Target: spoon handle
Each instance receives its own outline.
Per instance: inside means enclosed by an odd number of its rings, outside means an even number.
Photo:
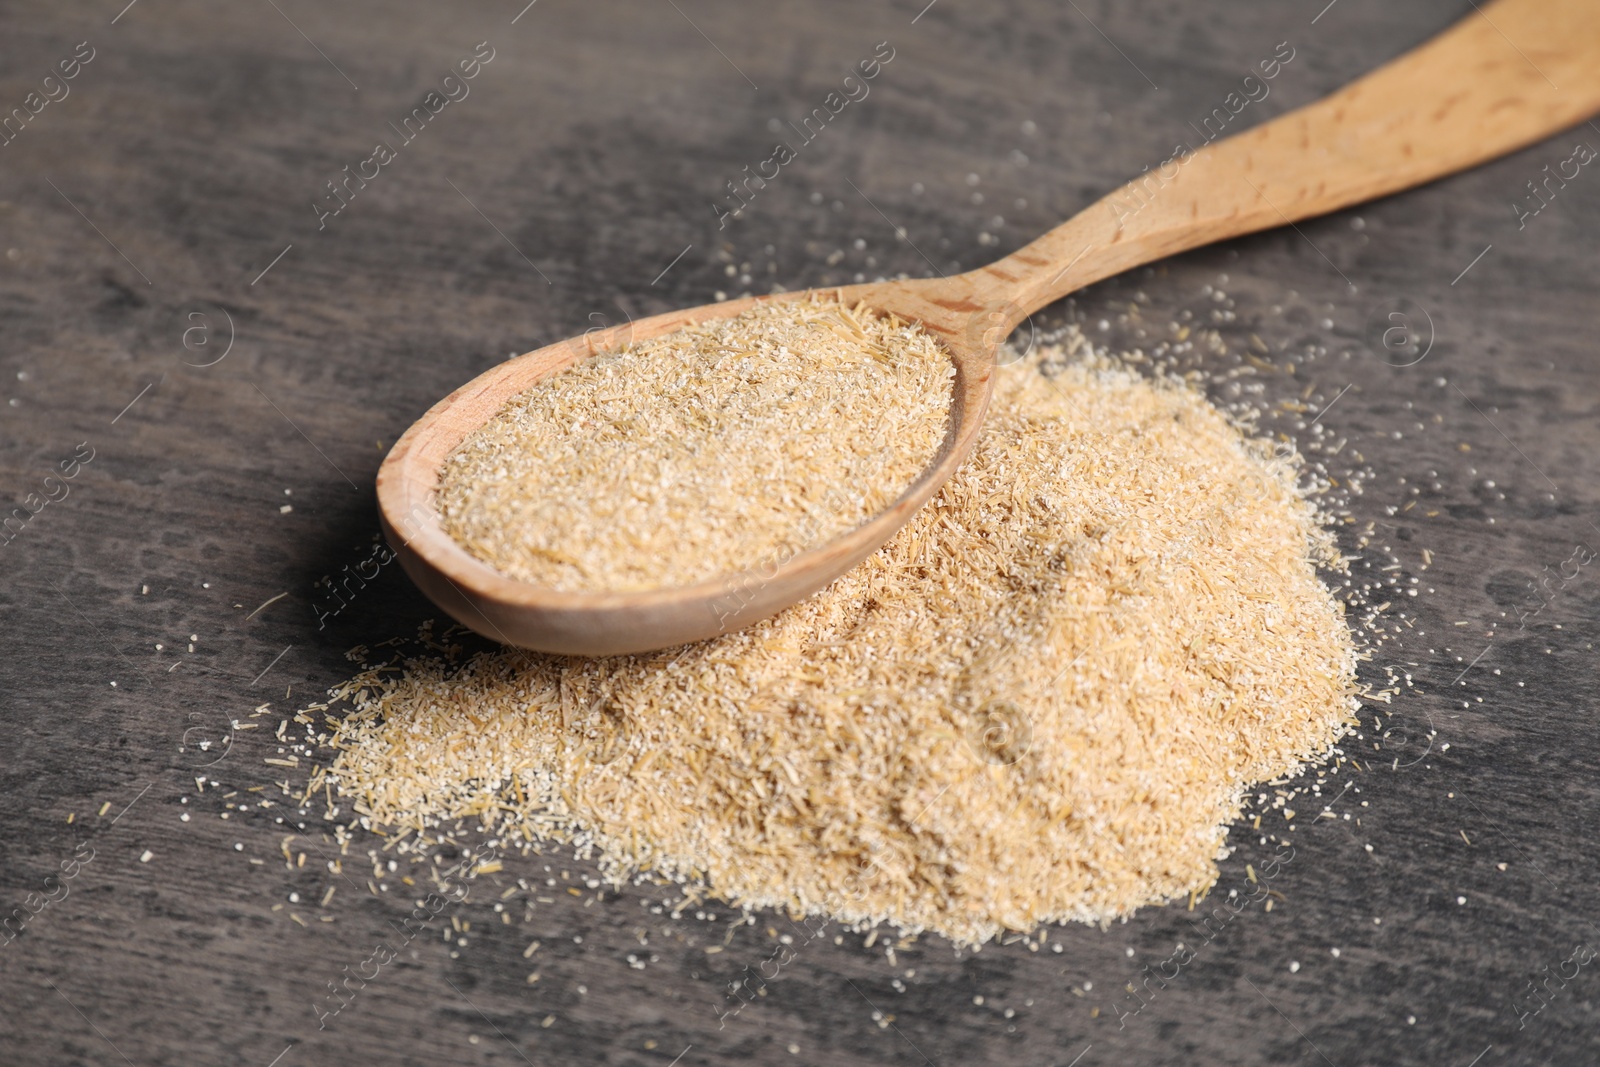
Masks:
[[[1447,31],[1321,100],[1238,134],[1207,143],[1234,115],[1222,105],[1165,161],[1026,246],[969,276],[991,306],[1004,305],[1011,324],[1058,298],[1105,277],[1205,244],[1301,220],[1420,185],[1539,141],[1600,111],[1600,3],[1595,0],[1498,0],[1481,6]],[[1522,224],[1545,201],[1532,198],[1534,188],[1549,197],[1595,156],[1600,136],[1565,147],[1544,171],[1529,170],[1530,188],[1507,190],[1507,204]]]

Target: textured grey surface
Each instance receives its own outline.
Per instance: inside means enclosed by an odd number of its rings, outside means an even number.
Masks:
[[[1388,747],[1321,821],[1302,811],[1271,912],[1252,904],[1121,1027],[1123,988],[1193,935],[1183,908],[1147,909],[1124,925],[1051,931],[1063,953],[1010,944],[960,956],[934,938],[885,957],[829,930],[725,1026],[726,982],[773,952],[767,915],[708,957],[724,926],[650,915],[643,887],[590,906],[562,892],[503,923],[486,882],[449,913],[472,925],[464,947],[444,942],[439,919],[331,1018],[326,985],[391,941],[411,903],[367,892],[365,860],[333,873],[319,806],[307,817],[306,866],[284,869],[285,810],[226,807],[273,793],[276,715],[349,675],[346,647],[413,632],[430,608],[391,567],[319,631],[313,581],[365,558],[376,530],[370,482],[386,446],[433,401],[497,360],[599,323],[757,290],[978,264],[1021,243],[1169,152],[1257,61],[1288,40],[1296,56],[1241,125],[1311,100],[1472,11],[1468,2],[1124,3],[808,3],[470,4],[196,3],[10,4],[0,16],[0,106],[15,107],[84,39],[95,58],[0,151],[0,494],[19,505],[83,441],[94,456],[1,551],[0,913],[28,916],[0,948],[0,1061],[19,1064],[651,1063],[1160,1064],[1589,1064],[1600,1058],[1597,961],[1580,967],[1535,1015],[1526,991],[1585,944],[1598,949],[1592,569],[1585,567],[1519,630],[1515,610],[1537,574],[1600,542],[1595,320],[1600,181],[1586,171],[1520,231],[1511,205],[1531,178],[1600,133],[1588,126],[1461,177],[1354,211],[1207,250],[1096,287],[1042,317],[1079,320],[1108,344],[1144,344],[1187,308],[1203,321],[1234,304],[1223,334],[1241,351],[1255,332],[1271,354],[1266,396],[1300,396],[1373,472],[1351,509],[1379,535],[1356,574],[1419,581],[1391,657],[1419,683],[1396,700]],[[770,120],[799,120],[883,40],[896,50],[866,99],[853,104],[724,230],[713,211],[727,181],[771,154]],[[495,58],[322,232],[311,203],[346,164],[355,165],[481,40]],[[1369,320],[1403,297],[1433,322],[1433,347],[1416,366],[1388,367],[1366,341]],[[1271,850],[1241,828],[1214,901]],[[515,859],[499,881],[542,874],[543,861]]]

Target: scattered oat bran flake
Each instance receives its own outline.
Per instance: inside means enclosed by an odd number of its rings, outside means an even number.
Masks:
[[[998,371],[994,404],[974,455],[907,527],[868,560],[807,600],[747,629],[661,653],[600,659],[564,658],[505,648],[453,664],[444,656],[373,667],[338,690],[355,704],[330,741],[335,758],[324,773],[371,827],[441,828],[472,818],[507,842],[567,841],[616,878],[650,870],[695,883],[735,904],[937,932],[962,945],[1060,920],[1104,921],[1209,887],[1245,788],[1327,755],[1354,708],[1356,650],[1341,607],[1317,573],[1342,564],[1314,504],[1297,488],[1298,460],[1247,434],[1182,381],[1142,377],[1069,335]]]

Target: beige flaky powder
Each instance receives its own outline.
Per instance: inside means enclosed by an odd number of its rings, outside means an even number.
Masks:
[[[444,530],[479,559],[509,576],[559,590],[629,591],[678,586],[775,563],[831,540],[885,509],[930,465],[945,438],[954,364],[926,331],[865,309],[814,298],[762,304],[731,318],[702,323],[576,364],[520,394],[448,456],[440,472],[438,507]]]
[[[974,455],[926,508],[880,552],[812,598],[746,630],[658,654],[588,661],[504,649],[452,665],[446,656],[369,670],[340,691],[356,705],[330,739],[337,758],[316,777],[352,797],[363,826],[436,837],[463,819],[478,820],[502,841],[569,840],[616,876],[651,870],[708,884],[710,893],[739,904],[938,932],[961,944],[1061,920],[1101,921],[1209,887],[1243,789],[1327,752],[1351,714],[1355,651],[1341,608],[1316,570],[1339,561],[1314,507],[1296,488],[1297,461],[1248,436],[1185,384],[1150,380],[1089,354],[1076,336],[999,373],[992,414]]]

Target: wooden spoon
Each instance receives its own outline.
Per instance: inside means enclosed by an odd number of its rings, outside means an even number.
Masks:
[[[945,482],[971,451],[991,395],[995,348],[1029,313],[1095,281],[1196,246],[1304,219],[1425,183],[1540,140],[1600,110],[1600,3],[1595,0],[1500,0],[1486,5],[1443,34],[1320,101],[1213,144],[1192,146],[1033,242],[988,267],[951,277],[848,286],[826,293],[922,324],[945,344],[956,368],[950,426],[940,455],[889,508],[838,539],[795,556],[765,572],[746,572],[678,588],[625,593],[559,592],[503,576],[470,555],[441,529],[430,501],[445,456],[517,394],[584,357],[706,320],[733,316],[760,302],[802,298],[806,292],[747,298],[664,314],[541,348],[493,368],[439,402],[398,440],[377,474],[377,491],[385,533],[410,577],[438,605],[463,624],[498,641],[554,653],[600,655],[639,652],[695,641],[751,624],[818,590],[881,546]]]

